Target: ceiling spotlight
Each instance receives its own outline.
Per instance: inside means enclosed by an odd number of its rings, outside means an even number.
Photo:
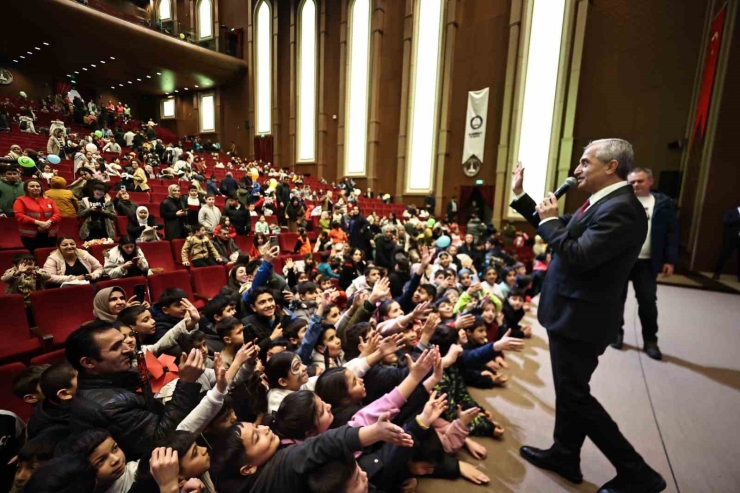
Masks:
[[[79,74],[79,71],[74,71],[75,74]]]
[[[110,58],[111,60],[115,60],[115,57],[111,56]]]
[[[157,72],[157,75],[160,76],[162,75],[161,72]]]
[[[149,75],[145,76],[149,79],[151,79],[151,76]]]
[[[142,80],[139,78],[137,78],[137,81],[141,82]]]
[[[26,59],[24,58],[26,57],[21,55],[20,58],[22,59]]]
[[[199,88],[199,86],[197,85],[194,86],[195,88]]]
[[[165,93],[165,95],[169,95],[169,93]]]
[[[175,93],[178,93],[178,90],[174,90]]]
[[[41,50],[41,48],[37,47],[34,48],[39,51]]]
[[[119,83],[119,86],[121,87],[125,86],[121,83]]]
[[[96,68],[96,65],[95,64],[91,64],[92,67],[95,68]]]
[[[105,64],[106,62],[103,60],[100,61],[101,64]]]
[[[13,59],[13,62],[19,63],[20,62],[16,59]]]
[[[67,74],[68,77],[74,77],[70,74]]]
[[[189,90],[187,87],[183,89],[186,91]]]
[[[43,45],[48,46],[49,46],[49,43],[45,42],[43,42]]]
[[[132,81],[128,81],[128,84],[132,84]]]
[[[30,55],[34,54],[33,53],[29,51],[27,53]]]
[[[84,71],[88,71],[88,69],[84,67],[81,69]]]
[[[115,86],[111,86],[111,89],[115,89]]]

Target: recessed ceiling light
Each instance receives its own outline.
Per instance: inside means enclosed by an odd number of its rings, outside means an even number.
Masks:
[[[132,84],[132,81],[128,81],[128,84]]]
[[[157,75],[159,76],[163,75],[159,72],[157,72]]]
[[[178,93],[178,90],[174,90],[175,93]]]
[[[138,82],[143,81],[139,78],[137,78],[137,81],[140,81]]]
[[[34,48],[39,51],[41,50],[41,48],[37,47]]]
[[[45,42],[42,43],[46,46],[49,46],[49,43]]]
[[[81,69],[84,71],[88,71],[88,69],[84,67]]]
[[[194,86],[195,88],[199,88],[199,86],[197,85]]]
[[[169,93],[165,93],[165,95],[169,95]]]
[[[121,83],[119,83],[119,86],[121,87],[125,86]]]
[[[111,86],[111,89],[115,89],[115,86]]]
[[[95,68],[96,68],[96,65],[95,64],[91,64],[92,67]]]
[[[21,55],[20,58],[22,59],[26,59],[24,58],[26,57]]]
[[[75,74],[79,74],[79,71],[74,71]]]
[[[33,53],[29,51],[28,50],[27,54],[32,55]]]
[[[103,60],[100,61],[101,64],[105,64],[106,62]]]
[[[72,77],[72,75],[71,74],[67,74],[68,77]]]
[[[151,79],[151,76],[149,75],[145,76],[149,79]]]
[[[110,57],[111,60],[115,60],[115,57],[111,56]]]
[[[184,88],[185,91],[186,89],[186,91],[190,89],[186,88],[188,87]]]
[[[20,62],[16,59],[15,59],[12,61],[18,63]]]

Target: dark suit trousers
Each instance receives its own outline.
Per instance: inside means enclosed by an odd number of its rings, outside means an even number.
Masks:
[[[740,281],[740,236],[735,237],[725,234],[723,238],[723,246],[720,254],[718,258],[717,265],[715,269],[715,274],[720,275],[724,269],[725,264],[729,259],[734,250],[736,249],[738,270],[737,274]]]
[[[603,407],[590,393],[590,379],[598,364],[598,357],[604,353],[606,346],[559,336],[549,331],[549,344],[556,395],[556,416],[553,451],[580,461],[580,451],[587,435],[616,468],[618,474],[629,474],[641,468],[644,464],[643,459],[621,433],[617,425]]]
[[[657,296],[657,277],[653,270],[651,259],[638,259],[631,271],[629,279],[633,282],[636,298],[638,302],[638,313],[642,328],[643,342],[657,342],[658,323]],[[629,281],[625,286],[622,297],[623,305],[626,301]],[[623,318],[620,333],[624,334],[624,318]]]

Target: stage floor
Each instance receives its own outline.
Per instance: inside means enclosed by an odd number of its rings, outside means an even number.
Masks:
[[[658,285],[659,341],[665,360],[656,362],[640,351],[642,340],[636,302],[632,290],[626,306],[625,349],[620,352],[608,347],[592,380],[593,393],[610,413],[626,436],[652,467],[665,477],[669,492],[700,493],[740,493],[740,375],[740,297],[736,295],[664,285]],[[481,439],[489,449],[488,459],[476,462],[465,452],[460,452],[460,458],[476,464],[491,477],[490,485],[478,486],[460,479],[454,482],[434,479],[421,479],[418,492],[449,493],[453,487],[472,492],[592,492],[615,475],[613,467],[588,439],[582,451],[583,484],[576,486],[554,474],[534,467],[521,458],[518,451],[522,443],[545,448],[551,444],[555,401],[546,332],[533,315],[528,317],[535,333],[522,354],[509,353],[510,379],[507,389],[473,390],[473,396],[507,428],[504,440]]]

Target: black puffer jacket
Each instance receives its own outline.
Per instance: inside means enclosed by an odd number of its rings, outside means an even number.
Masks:
[[[178,425],[199,403],[200,384],[178,381],[171,400],[165,406],[157,401],[148,404],[141,393],[135,393],[138,386],[138,375],[134,371],[110,376],[87,376],[82,374],[78,375],[78,390],[73,402],[70,422],[73,432],[94,428],[107,429],[125,453],[128,460],[136,460],[157,441],[175,431]]]

